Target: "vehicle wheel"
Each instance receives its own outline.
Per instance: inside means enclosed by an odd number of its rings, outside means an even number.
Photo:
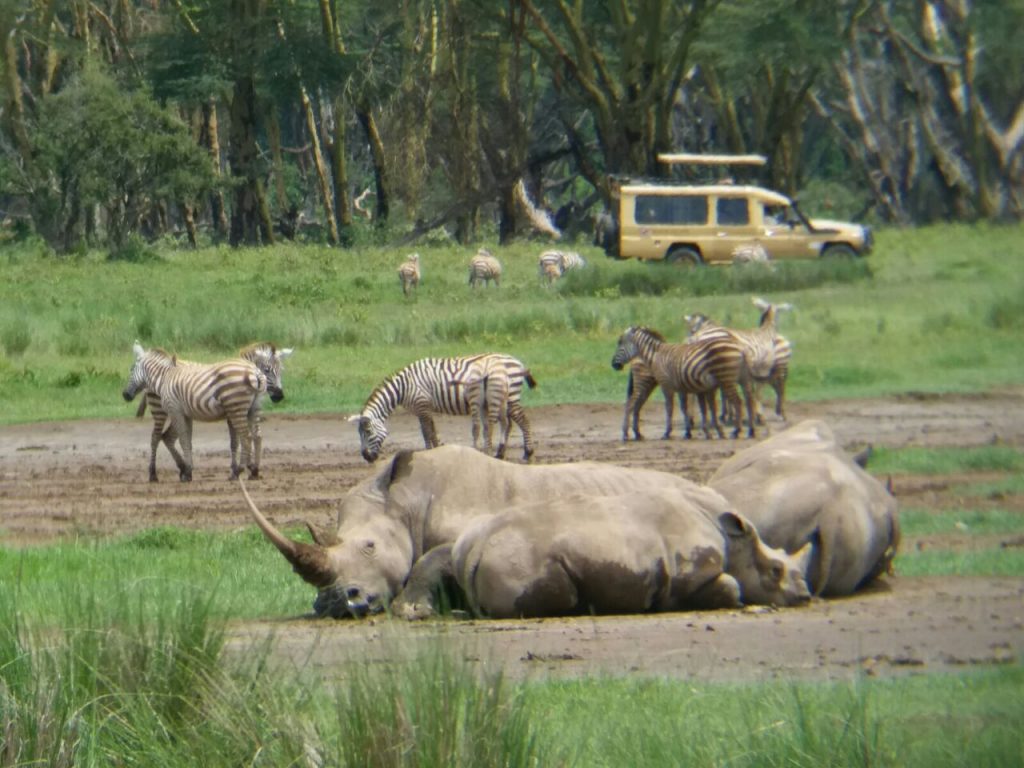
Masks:
[[[823,258],[851,260],[857,257],[857,252],[849,245],[841,243],[826,245],[821,254]]]
[[[673,266],[682,267],[692,267],[701,265],[703,262],[699,253],[696,249],[688,246],[675,246],[670,249],[665,258],[665,262]]]

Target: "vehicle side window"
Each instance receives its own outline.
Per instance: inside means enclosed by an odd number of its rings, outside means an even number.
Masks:
[[[706,224],[708,216],[708,202],[706,196],[687,196],[639,195],[635,202],[635,220],[637,224]]]
[[[719,198],[716,205],[717,217],[717,224],[725,226],[737,226],[749,224],[750,220],[748,201],[746,198]]]

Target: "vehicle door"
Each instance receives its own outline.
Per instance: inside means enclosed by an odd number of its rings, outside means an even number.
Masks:
[[[702,245],[705,261],[730,263],[735,249],[759,240],[762,234],[761,229],[754,224],[751,206],[758,203],[743,195],[719,195],[713,198],[715,219],[711,228],[710,235]]]
[[[772,260],[808,258],[814,258],[819,254],[823,237],[814,235],[790,206],[764,204],[763,213],[763,235],[760,241]]]

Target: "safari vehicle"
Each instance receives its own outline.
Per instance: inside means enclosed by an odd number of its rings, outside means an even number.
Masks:
[[[759,245],[769,260],[827,257],[853,257],[866,255],[872,247],[872,236],[868,226],[806,217],[794,201],[782,194],[757,186],[729,183],[699,184],[627,183],[619,187],[618,236],[606,240],[606,249],[620,258],[664,261],[681,265],[731,263],[739,249]],[[659,155],[661,161],[719,165],[743,163],[762,164],[766,161],[760,156]]]

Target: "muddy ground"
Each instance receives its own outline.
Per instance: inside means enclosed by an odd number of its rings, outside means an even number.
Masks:
[[[276,635],[280,659],[338,674],[347,660],[384,661],[442,643],[475,665],[501,665],[510,677],[650,674],[709,680],[748,680],[772,677],[821,678],[918,673],[1013,662],[1024,654],[1024,578],[906,578],[897,574],[852,599],[820,601],[800,609],[726,611],[539,621],[447,621],[408,625],[396,620],[316,621],[303,616],[309,604],[295,606],[295,615],[233,626],[231,648],[242,649],[268,632]],[[112,535],[166,524],[221,531],[251,525],[236,486],[227,481],[226,431],[223,425],[196,425],[196,480],[179,484],[175,468],[161,447],[159,485],[147,482],[149,419],[135,420],[128,405],[124,419],[0,427],[0,544],[28,547],[72,535]],[[976,446],[997,442],[1024,447],[1024,388],[967,396],[916,396],[790,404],[790,424],[806,418],[824,418],[851,451],[866,446]],[[341,415],[287,416],[270,407],[265,410],[263,477],[251,485],[262,508],[280,526],[307,519],[322,525],[333,519],[339,496],[371,471],[359,456],[355,430]],[[747,440],[660,440],[663,414],[659,395],[643,413],[647,441],[620,442],[621,407],[601,404],[528,407],[541,462],[596,460],[662,469],[701,481]],[[999,477],[992,473],[951,477],[893,477],[902,507],[941,509],[993,505],[1024,513],[1021,496],[962,499],[963,484]],[[966,534],[904,540],[903,549],[1022,546],[1021,537],[973,538]],[[401,413],[392,420],[388,450],[421,446],[416,423]],[[441,437],[450,442],[468,442],[468,420],[439,419]],[[516,435],[510,449],[517,458],[521,444]],[[770,419],[769,434],[785,427]]]

